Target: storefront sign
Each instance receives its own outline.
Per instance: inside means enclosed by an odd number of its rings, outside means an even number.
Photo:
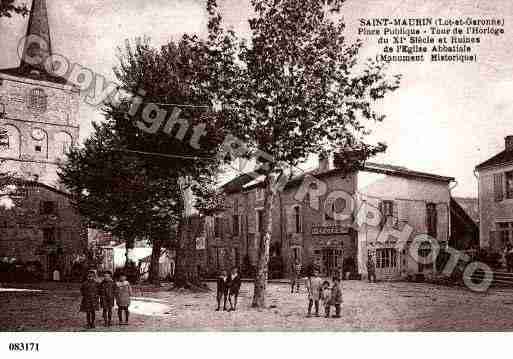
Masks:
[[[323,235],[342,234],[347,234],[349,233],[349,229],[347,227],[334,225],[336,226],[312,226],[312,235]]]

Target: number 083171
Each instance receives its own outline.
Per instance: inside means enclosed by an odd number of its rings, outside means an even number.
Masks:
[[[21,343],[10,343],[9,346],[9,351],[28,352],[38,352],[39,350],[39,343],[32,343],[26,342],[28,343],[23,343],[19,342]]]

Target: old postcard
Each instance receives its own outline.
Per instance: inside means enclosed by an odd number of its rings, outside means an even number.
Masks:
[[[20,332],[79,332],[83,333],[283,331],[292,332],[471,332],[512,330],[513,258],[513,44],[513,2],[506,0],[111,0],[1,0],[0,15],[0,330],[10,336],[1,353],[40,352],[43,342]]]

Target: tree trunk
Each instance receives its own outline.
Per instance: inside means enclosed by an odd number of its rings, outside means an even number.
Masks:
[[[197,290],[204,290],[208,288],[202,283],[197,266],[197,255],[195,239],[193,233],[193,225],[188,223],[182,224],[179,227],[179,238],[176,250],[176,261],[174,281],[174,288],[183,288]]]
[[[135,246],[135,238],[127,238],[125,242],[125,267],[129,267],[131,262],[130,255]]]
[[[160,265],[159,263],[161,255],[162,244],[162,240],[158,239],[153,239],[153,245],[150,264],[149,281],[152,284],[158,286],[160,285]]]
[[[271,189],[266,191],[264,203],[264,232],[259,241],[258,259],[254,287],[254,293],[252,307],[260,308],[264,308],[266,303],[266,288],[268,276],[269,258],[270,245],[272,236],[272,227],[273,223],[272,218],[272,212],[274,204],[274,191]]]
[[[130,283],[136,283],[139,279],[139,267],[132,261],[131,257],[131,253],[135,246],[135,238],[127,238],[125,244],[125,269],[124,271],[127,278]]]

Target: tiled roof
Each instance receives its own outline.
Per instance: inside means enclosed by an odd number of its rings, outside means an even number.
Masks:
[[[476,166],[476,170],[480,170],[485,168],[488,167],[497,166],[506,164],[513,163],[513,151],[511,150],[505,150],[503,151],[484,162]]]
[[[380,173],[398,176],[402,177],[424,179],[437,181],[448,182],[455,181],[454,177],[442,176],[429,173],[412,170],[405,167],[396,166],[385,164],[381,164],[369,162],[366,162],[364,166],[364,171]]]
[[[450,182],[456,180],[452,177],[449,177],[411,170],[407,168],[396,166],[383,164],[371,163],[367,162],[364,166],[362,170],[368,172],[381,173],[395,176],[428,180],[446,182]],[[244,190],[248,190],[258,186],[262,183],[249,174],[245,173],[235,178],[221,187],[226,193],[233,193],[240,192]],[[317,169],[305,172],[295,176],[287,183],[286,188],[290,188],[298,185],[302,182],[305,175],[311,175],[317,178],[320,178],[332,175],[345,174],[342,168],[336,168],[321,172]]]

